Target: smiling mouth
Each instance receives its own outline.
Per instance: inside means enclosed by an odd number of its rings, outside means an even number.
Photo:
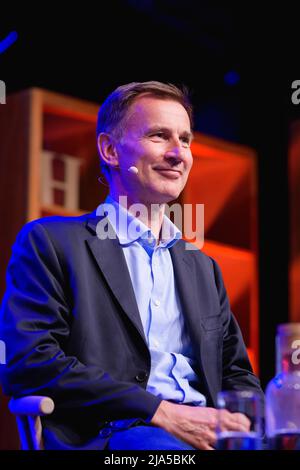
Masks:
[[[180,171],[171,169],[155,169],[155,171],[157,171],[161,173],[163,175],[167,177],[172,179],[176,179],[180,177],[182,173]]]

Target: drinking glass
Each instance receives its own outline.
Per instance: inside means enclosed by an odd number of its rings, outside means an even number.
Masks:
[[[223,391],[218,394],[218,413],[217,436],[217,450],[260,450],[262,447],[262,416],[263,416],[260,396],[257,392],[248,390],[236,391],[229,390],[231,391]],[[232,413],[241,413],[247,416],[251,423],[249,431],[242,431],[228,430],[225,422],[224,409]]]

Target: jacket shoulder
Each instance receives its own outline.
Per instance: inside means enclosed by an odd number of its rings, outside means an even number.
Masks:
[[[20,232],[21,233],[26,234],[37,231],[43,227],[46,231],[66,230],[73,229],[77,226],[80,227],[85,226],[87,222],[93,215],[93,213],[88,213],[83,215],[70,217],[64,216],[51,216],[39,218],[29,222],[24,225]]]
[[[89,220],[95,216],[92,212],[81,216],[75,217],[53,216],[36,219],[25,224],[19,232],[14,245],[21,245],[26,244],[35,245],[36,243],[40,244],[48,243],[49,239],[56,245],[57,243],[61,244],[76,242],[87,235],[86,228]]]

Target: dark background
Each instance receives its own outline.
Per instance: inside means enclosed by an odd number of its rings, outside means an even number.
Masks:
[[[277,323],[288,321],[289,302],[288,287],[289,231],[287,153],[289,123],[294,119],[300,118],[300,107],[291,104],[291,82],[300,78],[297,45],[300,17],[293,4],[270,5],[264,11],[260,5],[249,4],[219,6],[215,3],[186,0],[143,1],[133,0],[111,0],[105,7],[103,2],[55,3],[22,6],[11,4],[10,11],[0,11],[0,40],[13,30],[18,32],[18,41],[0,56],[0,79],[5,81],[8,93],[29,87],[36,86],[100,103],[117,85],[132,81],[159,80],[188,85],[195,107],[195,130],[251,146],[258,152],[259,172],[259,236],[260,268],[260,368],[263,387],[274,373],[274,338]],[[235,85],[228,85],[223,77],[231,70],[238,74],[239,80]]]

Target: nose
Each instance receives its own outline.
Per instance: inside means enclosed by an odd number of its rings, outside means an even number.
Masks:
[[[179,139],[174,139],[165,153],[165,157],[168,161],[174,165],[178,164],[184,160],[184,149],[182,148],[182,144]]]

